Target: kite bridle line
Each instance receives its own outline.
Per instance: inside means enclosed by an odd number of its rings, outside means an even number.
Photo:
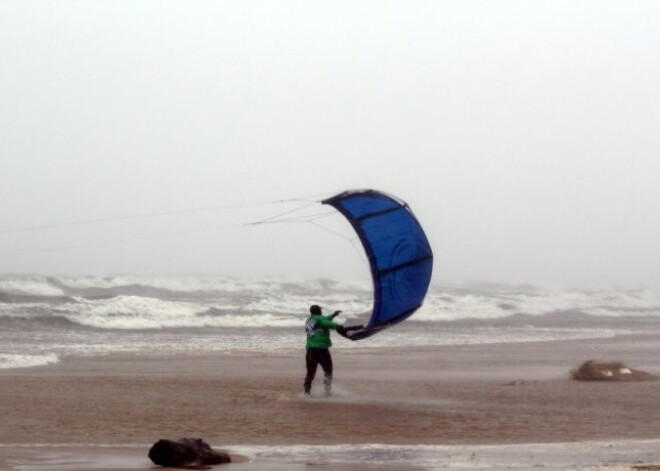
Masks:
[[[135,214],[112,217],[72,221],[57,223],[12,228],[4,229],[0,229],[0,234],[25,232],[82,225],[88,225],[109,222],[114,222],[130,220],[152,218],[156,217],[219,211],[224,210],[239,209],[276,204],[306,201],[310,201],[310,198],[315,198],[320,195],[313,195],[294,198],[281,199],[249,203],[192,208],[177,210]]]
[[[364,254],[360,249],[361,245],[356,242],[359,242],[358,236],[348,237],[317,222],[317,220],[340,214],[336,210],[322,212],[317,214],[299,216],[292,218],[288,218],[282,219],[281,217],[304,209],[322,202],[322,200],[318,200],[294,209],[286,211],[265,219],[246,224],[244,226],[253,226],[267,224],[294,223],[307,223],[323,230],[350,243],[354,251],[365,266],[369,266]]]
[[[73,250],[83,248],[126,243],[151,239],[174,237],[203,232],[282,223],[307,223],[324,230],[351,243],[354,249],[366,264],[363,256],[355,245],[355,240],[344,236],[318,223],[318,220],[338,214],[334,211],[329,211],[286,218],[282,217],[292,214],[321,203],[319,197],[326,196],[317,194],[299,197],[257,202],[251,203],[213,206],[127,215],[112,217],[81,220],[39,225],[0,229],[0,234],[8,234],[39,231],[70,227],[162,217],[208,212],[212,212],[298,202],[304,202],[305,204],[263,219],[246,223],[198,228],[168,232],[153,233],[139,236],[90,242],[54,247],[47,247],[21,252],[0,255],[0,259],[14,258],[20,256]]]

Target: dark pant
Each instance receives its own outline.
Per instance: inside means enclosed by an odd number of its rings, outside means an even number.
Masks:
[[[324,385],[326,394],[330,394],[331,390],[332,382],[333,367],[332,360],[329,349],[307,349],[306,354],[306,364],[307,374],[304,383],[304,389],[305,393],[309,394],[311,390],[311,386],[315,376],[318,364],[320,364],[324,372]]]

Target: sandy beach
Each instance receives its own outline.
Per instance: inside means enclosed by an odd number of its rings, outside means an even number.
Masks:
[[[251,353],[177,357],[115,355],[85,358],[68,358],[56,365],[0,371],[0,469],[149,469],[152,465],[145,456],[150,445],[161,438],[200,437],[216,447],[247,458],[247,462],[229,465],[237,469],[303,469],[320,463],[296,456],[297,450],[326,449],[325,469],[388,469],[387,446],[429,452],[436,445],[435,454],[465,453],[475,455],[470,450],[499,449],[491,464],[510,462],[524,469],[539,463],[514,452],[534,445],[543,465],[552,468],[551,457],[561,455],[576,466],[594,466],[632,463],[660,464],[660,382],[578,382],[569,379],[569,371],[587,359],[618,360],[649,373],[660,374],[660,336],[620,336],[613,339],[402,349],[370,349],[350,348],[334,350],[335,394],[327,399],[317,390],[307,399],[301,394],[304,371],[303,351],[261,354]],[[359,457],[360,445],[377,445],[382,461],[364,462]],[[607,442],[618,451],[615,459],[594,451]],[[644,456],[630,456],[641,442]],[[433,469],[425,466],[400,466],[396,469]],[[333,456],[340,456],[345,446],[344,461],[338,464]],[[563,443],[598,445],[573,448]],[[449,460],[439,467],[452,468]]]

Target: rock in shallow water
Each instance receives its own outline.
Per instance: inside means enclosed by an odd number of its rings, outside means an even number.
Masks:
[[[156,465],[175,467],[187,466],[214,465],[228,463],[232,462],[229,454],[217,451],[212,449],[209,444],[198,438],[182,438],[175,441],[162,439],[155,443],[149,451],[148,456]]]

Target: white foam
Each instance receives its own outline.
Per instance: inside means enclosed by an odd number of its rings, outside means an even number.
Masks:
[[[47,303],[22,303],[18,304],[10,303],[0,303],[0,317],[20,317],[24,318],[29,317],[29,312],[39,311],[44,312],[50,309],[51,305]]]
[[[413,469],[428,470],[442,469],[457,470],[494,469],[522,470],[539,469],[554,471],[577,470],[606,471],[629,470],[636,465],[652,464],[660,461],[660,439],[645,440],[626,440],[586,441],[559,443],[533,443],[458,445],[413,445],[372,443],[364,444],[344,443],[333,445],[271,445],[211,443],[211,447],[248,457],[248,462],[237,464],[237,468],[245,471],[327,469],[352,469],[354,464],[360,463],[360,468],[371,468],[383,470]],[[152,443],[127,443],[107,444],[76,442],[62,443],[36,443],[28,444],[0,443],[0,448],[44,451],[48,457],[45,463],[27,462],[20,469],[54,469],[54,462],[62,469],[141,469],[150,467],[143,459],[131,451],[148,449]],[[100,452],[83,457],[72,451],[92,449]]]
[[[59,296],[63,296],[64,292],[59,288],[54,286],[45,279],[35,278],[17,278],[13,279],[0,279],[0,291],[21,295],[40,296],[48,296],[52,297]]]
[[[294,469],[316,465],[333,469],[350,468],[351,463],[360,463],[380,469],[399,469],[403,468],[428,469],[507,469],[526,470],[538,468],[556,471],[563,470],[630,469],[633,463],[640,463],[640,456],[646,464],[660,461],[659,440],[614,440],[610,441],[592,441],[557,443],[485,445],[414,445],[380,444],[290,445],[267,446],[263,445],[221,445],[224,449],[250,457],[250,462],[246,463],[246,470],[269,469],[285,469],[275,465],[288,463]]]
[[[121,295],[110,299],[94,300],[76,298],[76,302],[63,304],[54,308],[55,312],[76,323],[97,328],[128,329],[153,329],[177,327],[277,327],[300,326],[301,320],[295,316],[284,316],[270,313],[234,314],[211,314],[212,308],[223,309],[231,308],[231,305],[218,304],[208,305],[198,303],[170,301],[147,297]]]
[[[216,292],[233,293],[245,291],[250,291],[260,293],[277,293],[285,290],[307,292],[322,292],[327,291],[340,292],[368,292],[371,288],[371,282],[362,280],[347,280],[337,281],[329,280],[273,279],[247,280],[221,276],[193,277],[144,277],[129,275],[123,276],[98,276],[62,277],[57,280],[67,287],[81,289],[99,288],[106,289],[113,289],[128,286],[140,286],[184,293],[201,292]]]
[[[140,286],[185,293],[205,291],[210,291],[233,292],[240,291],[247,288],[231,278],[221,277],[143,277],[126,275],[128,276],[112,276],[108,277],[100,276],[70,277],[61,278],[62,284],[68,287],[82,289],[98,288],[105,289],[111,289],[129,286]]]
[[[614,317],[637,316],[660,316],[660,293],[652,290],[579,292],[575,291],[562,291],[523,293],[508,293],[466,294],[441,291],[432,289],[427,296],[424,305],[411,319],[419,321],[447,321],[465,319],[496,319],[518,314],[525,314],[538,316],[561,311],[579,311],[589,315]]]
[[[444,293],[430,293],[427,297],[424,305],[411,319],[422,321],[446,321],[470,318],[475,319],[491,319],[505,317],[512,314],[511,313],[499,307],[495,299],[487,296],[470,295],[451,295]]]
[[[297,314],[303,316],[308,315],[310,304],[316,304],[321,306],[325,312],[331,312],[335,310],[341,310],[346,314],[364,312],[370,309],[371,299],[360,298],[354,295],[314,295],[278,294],[274,296],[258,299],[248,304],[244,309],[248,311],[268,312],[282,314]]]
[[[54,308],[55,311],[63,315],[73,322],[89,326],[103,328],[132,329],[148,329],[192,325],[196,315],[206,311],[207,307],[193,303],[166,301],[154,298],[122,295],[110,299],[92,300],[77,298],[75,303],[68,303]]]
[[[0,369],[19,368],[23,368],[53,364],[59,362],[59,359],[57,355],[53,353],[41,354],[0,354]]]
[[[660,314],[660,294],[651,290],[636,290],[627,292],[609,291],[581,292],[571,291],[544,293],[532,295],[517,295],[511,297],[511,302],[515,304],[521,312],[537,315],[555,311],[570,310],[577,310],[591,315],[604,316],[655,315]]]
[[[343,310],[341,320],[348,321],[371,309],[373,304],[370,280],[346,281],[285,279],[240,280],[228,277],[187,277],[93,276],[50,278],[38,276],[7,276],[0,278],[0,291],[37,296],[64,296],[67,289],[111,288],[120,292],[122,287],[139,286],[169,290],[174,295],[180,292],[180,301],[123,295],[107,300],[87,300],[80,298],[76,302],[53,306],[52,313],[64,315],[74,322],[99,328],[150,329],[169,327],[225,326],[230,327],[282,327],[293,326],[306,316],[310,304],[319,304],[328,311]],[[431,287],[422,308],[409,321],[440,322],[470,319],[499,319],[518,314],[541,316],[560,311],[578,311],[589,315],[617,317],[634,316],[660,316],[660,290],[605,290],[588,292],[553,290],[520,290],[494,287],[480,291],[461,289],[447,290]],[[43,306],[22,305],[17,307],[8,303],[0,303],[0,316],[22,315],[26,312],[44,314]],[[200,294],[194,302],[185,301],[193,291]]]
[[[216,317],[205,316],[200,319],[204,326],[222,327],[244,327],[249,328],[272,327],[301,327],[301,320],[296,317],[286,317],[265,313],[263,314],[234,315],[214,316]]]

